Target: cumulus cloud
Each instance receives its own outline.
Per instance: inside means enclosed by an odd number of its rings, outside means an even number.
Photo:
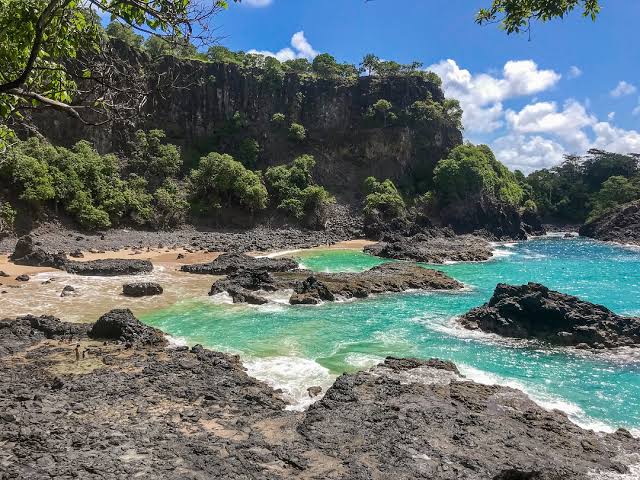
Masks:
[[[500,75],[480,74],[472,74],[469,70],[463,69],[452,59],[448,59],[427,68],[437,74],[443,79],[443,87],[447,96],[459,99],[463,108],[463,122],[467,131],[478,132],[488,132],[495,131],[503,125],[503,101],[513,98],[531,95],[547,90],[557,83],[562,76],[552,70],[541,70],[533,60],[510,61],[505,64]]]
[[[610,95],[615,98],[621,97],[634,94],[637,90],[636,86],[625,81],[620,81],[616,87],[612,91],[611,89]]]
[[[546,133],[558,137],[566,142],[570,148],[576,151],[581,151],[588,147],[589,139],[583,128],[595,124],[597,120],[594,116],[589,114],[584,106],[575,100],[568,100],[560,110],[556,102],[540,102],[528,105],[518,112],[509,109],[505,115],[510,129],[517,133]]]
[[[583,73],[581,69],[579,67],[575,66],[570,66],[568,74],[568,78],[572,79],[580,77]]]
[[[512,169],[518,169],[527,174],[535,170],[551,167],[560,163],[563,159],[565,148],[560,144],[542,136],[532,136],[513,134],[509,134],[494,141],[492,147],[497,158]]]
[[[264,50],[260,50],[252,49],[247,52],[251,54],[257,54],[274,57],[281,61],[285,61],[300,58],[304,58],[311,60],[319,54],[311,45],[305,37],[304,31],[300,31],[295,33],[294,33],[291,39],[291,47],[294,48],[287,47],[275,52]]]
[[[633,130],[625,130],[614,126],[607,122],[598,122],[592,127],[596,137],[592,147],[614,152],[627,153],[640,153],[640,132]]]
[[[259,8],[268,6],[274,1],[272,0],[243,0],[241,4]]]

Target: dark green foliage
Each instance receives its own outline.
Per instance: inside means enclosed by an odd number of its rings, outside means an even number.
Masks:
[[[255,168],[260,147],[257,141],[251,138],[246,138],[240,142],[238,150],[238,158],[242,163],[242,164],[248,168]]]
[[[317,218],[325,207],[334,201],[333,197],[322,187],[315,184],[312,178],[312,170],[315,165],[315,159],[310,155],[302,155],[288,165],[281,165],[267,169],[264,176],[266,185],[275,206],[294,218],[301,219],[306,215]]]
[[[162,186],[155,191],[154,196],[155,205],[153,223],[156,228],[165,229],[183,224],[185,222],[189,208],[189,204],[186,199],[184,194],[184,190],[179,188],[178,184],[172,180],[167,180]]]
[[[137,34],[132,27],[117,21],[113,21],[106,27],[106,32],[110,37],[119,39],[128,45],[134,48],[141,48],[144,40],[142,36]]]
[[[135,134],[135,138],[129,146],[129,153],[127,165],[129,172],[137,174],[155,183],[161,183],[166,179],[177,175],[182,167],[182,160],[179,149],[175,145],[163,143],[166,137],[165,133],[161,130],[152,130],[145,132],[139,129]]]
[[[632,188],[626,187],[640,184],[639,156],[631,154],[627,155],[610,153],[598,150],[590,150],[586,156],[567,155],[561,164],[551,169],[545,169],[533,172],[525,180],[530,189],[530,196],[535,202],[542,216],[567,221],[582,222],[616,205],[624,199],[633,199]],[[615,180],[605,185],[610,177],[620,177]],[[616,196],[615,188],[621,188],[620,196]],[[620,180],[625,178],[629,183]]]
[[[460,130],[463,128],[462,121],[462,109],[457,99],[446,99],[441,103],[434,101],[429,97],[425,100],[414,102],[409,108],[407,113],[410,124],[416,128],[427,127],[431,124],[439,124],[446,123]]]
[[[439,201],[444,205],[450,203],[467,200],[482,195],[486,195],[518,207],[523,201],[524,193],[513,174],[504,165],[497,161],[490,148],[485,145],[476,146],[469,144],[457,146],[452,150],[447,158],[440,161],[434,171],[434,189]]]
[[[312,66],[310,62],[305,58],[299,58],[285,61],[282,65],[285,71],[297,74],[308,74],[312,73]]]
[[[306,130],[303,125],[296,123],[291,123],[289,130],[289,138],[294,141],[299,142],[303,142],[306,137]]]
[[[191,195],[196,204],[196,208],[202,213],[212,212],[221,208],[234,206],[244,208],[251,212],[264,209],[268,200],[268,194],[259,174],[247,169],[239,162],[229,155],[214,152],[202,158],[197,168],[191,172],[190,179]]]
[[[590,219],[595,218],[605,213],[609,210],[618,206],[640,198],[640,185],[636,184],[625,177],[619,176],[612,176],[603,182],[601,189],[592,196],[592,209],[589,216]]]
[[[342,78],[345,79],[355,79],[358,75],[358,71],[355,66],[348,64],[339,64],[333,56],[327,53],[323,53],[315,57],[312,63],[312,71],[321,78],[332,79]]]
[[[282,113],[274,113],[271,119],[271,121],[275,126],[280,127],[284,125],[286,118],[284,114]]]
[[[384,99],[380,99],[370,106],[368,110],[366,115],[369,119],[374,121],[385,127],[386,127],[388,123],[393,123],[397,120],[397,116],[392,110],[393,106],[390,102]]]
[[[406,212],[406,205],[395,185],[391,180],[387,179],[381,182],[373,177],[368,177],[365,181],[364,185],[366,194],[363,211],[367,215],[380,215],[382,219],[389,220],[404,216]]]
[[[6,201],[0,201],[0,234],[4,233],[8,233],[13,230],[17,213],[10,203]]]

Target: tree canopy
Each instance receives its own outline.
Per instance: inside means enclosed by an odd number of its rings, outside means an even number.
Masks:
[[[491,7],[481,9],[476,16],[476,22],[480,24],[497,23],[509,34],[530,31],[531,21],[540,21],[545,22],[555,19],[564,17],[576,9],[580,9],[583,16],[595,20],[601,9],[600,0],[493,0]]]

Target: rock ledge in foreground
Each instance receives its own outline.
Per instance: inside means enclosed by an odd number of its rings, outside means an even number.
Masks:
[[[640,346],[640,318],[619,316],[603,306],[580,300],[576,297],[553,291],[542,285],[534,283],[520,286],[498,284],[490,301],[484,305],[473,309],[459,319],[464,328],[476,329],[508,337],[541,340],[554,345],[587,347],[594,348],[612,348],[622,346]]]

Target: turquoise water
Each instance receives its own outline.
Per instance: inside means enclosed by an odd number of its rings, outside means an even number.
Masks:
[[[305,387],[318,384],[328,387],[339,373],[370,367],[388,355],[444,358],[456,362],[465,375],[478,381],[503,384],[522,389],[545,407],[563,409],[580,425],[603,430],[622,426],[635,430],[640,428],[640,352],[592,353],[548,348],[531,342],[513,341],[457,328],[452,318],[486,301],[498,282],[518,284],[534,281],[606,306],[621,314],[640,315],[640,251],[579,239],[563,239],[546,237],[527,242],[499,245],[495,259],[487,262],[436,266],[469,286],[464,292],[448,293],[414,292],[379,296],[363,300],[323,304],[319,306],[290,306],[286,304],[287,294],[282,294],[267,305],[258,307],[230,305],[221,297],[187,299],[171,307],[145,316],[143,320],[190,344],[200,343],[212,348],[240,353],[252,374],[282,388],[301,405],[308,403]],[[365,270],[384,261],[360,252],[345,250],[301,252],[297,257],[305,267],[319,271]]]

